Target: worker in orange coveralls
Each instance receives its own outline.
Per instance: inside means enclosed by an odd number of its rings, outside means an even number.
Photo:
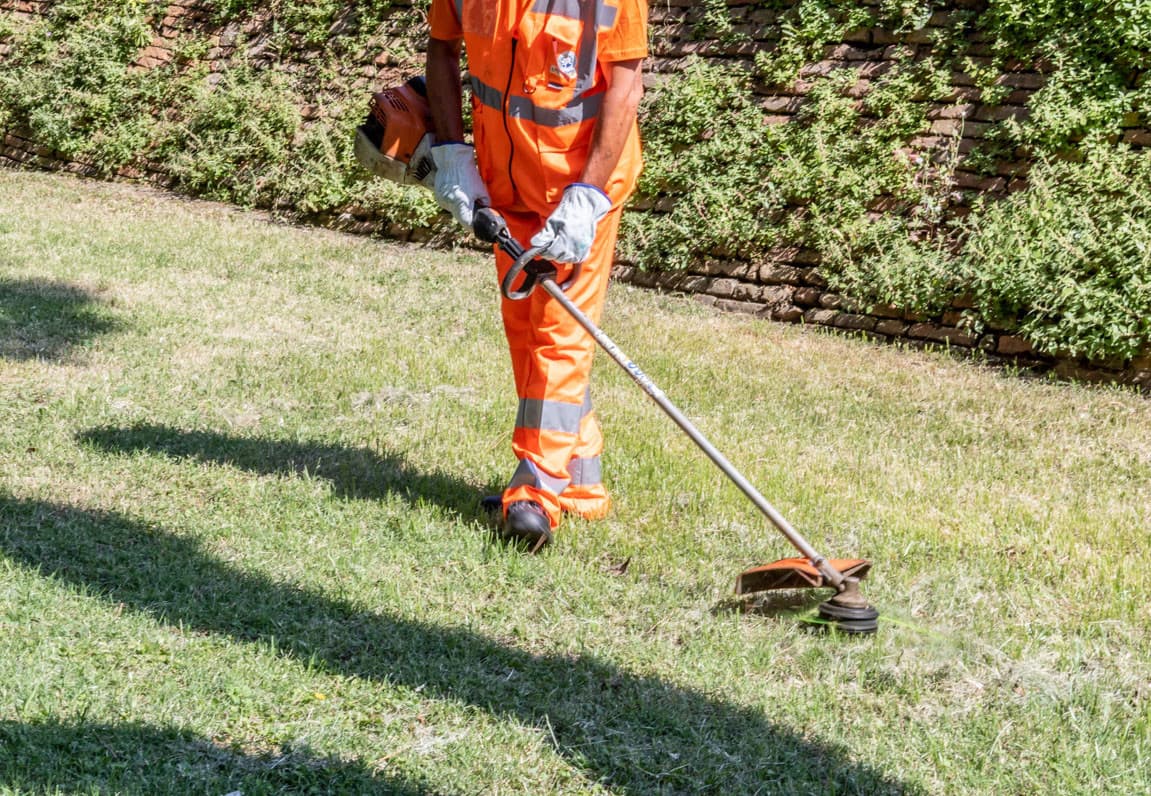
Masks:
[[[633,192],[642,165],[636,113],[642,94],[642,62],[647,54],[647,0],[432,0],[426,78],[437,143],[431,151],[437,167],[435,193],[438,203],[470,230],[477,201],[488,204],[504,217],[514,238],[544,248],[540,256],[561,265],[558,281],[566,280],[564,264],[582,263],[582,272],[566,294],[596,324],[602,313],[624,200]],[[603,441],[588,389],[595,342],[557,302],[538,290],[522,301],[502,300],[502,312],[519,402],[511,447],[520,464],[500,497],[505,536],[526,542],[533,552],[551,541],[564,511],[592,519],[605,516],[611,504],[599,470]],[[466,54],[471,90],[474,147],[465,142],[462,109],[461,50]],[[501,281],[513,264],[509,256],[496,249],[497,272]]]

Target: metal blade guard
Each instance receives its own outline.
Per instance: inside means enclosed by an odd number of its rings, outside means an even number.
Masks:
[[[735,590],[738,595],[771,590],[823,588],[836,586],[828,581],[825,575],[806,558],[796,557],[782,559],[769,564],[749,569],[741,573],[737,578]],[[839,572],[843,579],[851,578],[862,581],[871,567],[871,561],[863,559],[827,559],[826,563]]]

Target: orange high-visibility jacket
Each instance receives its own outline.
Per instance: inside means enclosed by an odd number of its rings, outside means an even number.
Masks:
[[[472,88],[473,132],[479,170],[497,209],[528,211],[547,217],[568,185],[580,180],[606,89],[605,64],[647,56],[647,2],[641,0],[433,0],[429,17],[432,38],[452,41],[463,38]],[[632,193],[642,165],[638,132],[634,125],[613,175],[604,189],[617,207]]]

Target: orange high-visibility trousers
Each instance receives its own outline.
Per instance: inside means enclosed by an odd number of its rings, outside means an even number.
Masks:
[[[589,383],[596,342],[562,306],[539,287],[523,300],[502,299],[502,314],[511,357],[519,404],[511,446],[519,464],[503,495],[504,507],[517,500],[535,501],[545,509],[554,530],[564,510],[591,519],[605,516],[611,503],[603,483],[600,462],[604,440],[590,400]],[[605,301],[622,209],[617,206],[599,222],[593,246],[578,278],[564,294],[594,323],[599,323]],[[513,237],[524,243],[543,226],[545,219],[533,213],[503,213]],[[497,248],[497,271],[501,283],[514,261]],[[558,281],[562,284],[571,266],[560,265]]]
[[[473,133],[478,169],[490,195],[492,208],[504,216],[513,235],[525,245],[542,227],[570,184],[582,181],[609,87],[610,64],[647,57],[647,0],[586,0],[540,3],[533,0],[432,0],[428,18],[431,38],[462,45],[469,59]],[[532,500],[543,506],[554,529],[564,510],[593,518],[606,513],[610,503],[600,475],[601,434],[587,389],[596,342],[542,289],[521,302],[503,301],[502,309],[519,402],[512,446],[519,464],[503,496],[504,507],[518,500]],[[623,204],[634,189],[643,163],[637,124],[633,123],[619,147],[617,164],[602,187],[615,208],[599,224],[592,250],[567,297],[595,323],[601,317]],[[512,264],[510,258],[497,250],[497,270],[501,280]]]

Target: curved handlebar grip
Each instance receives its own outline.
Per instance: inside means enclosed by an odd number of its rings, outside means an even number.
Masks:
[[[537,259],[538,255],[545,247],[541,246],[523,250],[501,282],[501,292],[508,300],[521,300],[528,297],[539,283],[546,281],[556,282],[557,269],[554,263],[541,259]],[[566,292],[579,276],[583,266],[577,263],[572,266],[571,274],[563,283],[558,285],[560,292]],[[512,287],[522,273],[525,279],[517,290]]]
[[[505,298],[515,301],[525,299],[531,294],[539,280],[550,272],[550,276],[554,278],[555,270],[552,265],[539,261],[546,269],[536,267],[528,268],[529,264],[534,265],[538,254],[546,247],[533,247],[522,251],[506,274],[501,284],[501,291]],[[522,273],[526,275],[519,289],[513,289],[513,285]]]
[[[521,300],[528,297],[539,282],[545,279],[555,280],[557,272],[553,264],[537,258],[539,253],[546,247],[534,247],[526,250],[511,234],[503,217],[485,203],[476,201],[472,231],[480,241],[496,244],[515,261],[501,282],[501,293],[510,300]],[[573,265],[571,274],[559,287],[561,291],[566,291],[580,275],[582,267],[579,263]],[[525,277],[518,290],[512,287],[522,273]]]

